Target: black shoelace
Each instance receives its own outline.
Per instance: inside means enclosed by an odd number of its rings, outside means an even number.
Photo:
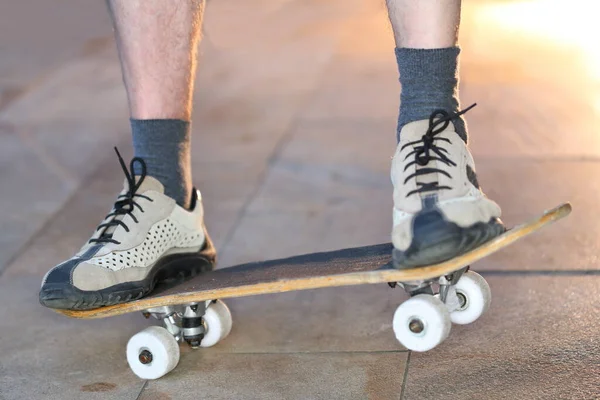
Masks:
[[[447,128],[451,121],[473,108],[477,104],[474,104],[462,111],[450,113],[445,110],[436,110],[429,116],[429,125],[427,130],[420,140],[407,143],[403,146],[401,150],[409,146],[414,146],[414,150],[405,157],[405,161],[410,157],[414,155],[414,160],[405,165],[404,172],[415,163],[424,168],[419,168],[405,179],[404,185],[411,179],[424,175],[434,173],[439,173],[451,178],[449,173],[439,168],[425,167],[432,160],[441,162],[449,166],[456,166],[456,163],[448,158],[446,149],[437,146],[436,142],[445,142],[450,143],[449,139],[435,136]],[[423,183],[417,181],[417,189],[411,191],[405,196],[408,197],[413,194],[437,191],[445,189],[449,190],[453,189],[448,186],[440,186],[438,181]]]
[[[112,238],[112,233],[106,233],[113,227],[122,226],[129,233],[129,228],[122,220],[119,216],[129,215],[135,223],[139,223],[133,212],[136,207],[142,212],[144,212],[143,208],[134,200],[137,198],[143,198],[152,202],[153,200],[146,196],[136,193],[146,176],[146,165],[143,159],[136,157],[132,159],[128,170],[126,165],[117,148],[115,148],[121,166],[127,180],[128,186],[127,193],[118,196],[111,212],[105,218],[105,220],[110,219],[109,221],[101,224],[97,227],[96,232],[103,229],[103,233],[97,238],[90,239],[88,243],[109,243],[120,244],[120,242]],[[140,165],[141,169],[141,174],[137,183],[135,180],[134,166],[137,161]]]

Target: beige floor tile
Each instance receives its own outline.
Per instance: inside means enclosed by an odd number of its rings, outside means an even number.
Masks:
[[[449,339],[441,346],[428,353],[411,353],[404,399],[446,399],[450,398],[473,399],[598,399],[600,383],[600,345],[598,339],[598,330],[600,326],[600,309],[597,303],[600,277],[530,277],[526,278],[510,276],[489,278],[493,298],[491,307],[487,314],[470,326],[453,326]]]
[[[202,355],[197,357],[193,354],[185,354],[183,360],[174,372],[161,380],[149,382],[140,396],[140,400],[169,399],[274,399],[300,399],[304,400],[329,399],[397,399],[400,395],[406,358],[406,353],[358,353],[252,354]]]

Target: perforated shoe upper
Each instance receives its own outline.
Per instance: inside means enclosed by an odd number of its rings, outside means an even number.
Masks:
[[[172,254],[199,251],[205,243],[205,237],[203,221],[203,210],[200,193],[196,192],[192,210],[186,210],[176,204],[175,200],[165,195],[163,187],[159,181],[147,175],[137,189],[131,212],[114,216],[115,207],[75,257],[59,265],[47,273],[42,284],[51,279],[64,279],[67,274],[71,284],[81,290],[99,290],[119,283],[143,280],[154,264],[162,257]],[[118,199],[122,199],[130,190],[128,180]],[[102,227],[116,218],[120,220],[119,224]]]

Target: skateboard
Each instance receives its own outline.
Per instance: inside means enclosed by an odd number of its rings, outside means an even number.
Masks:
[[[152,326],[134,335],[128,342],[126,352],[128,362],[133,372],[142,379],[158,379],[173,370],[179,361],[180,351],[179,342],[186,342],[193,348],[214,346],[229,334],[232,326],[232,315],[222,299],[330,287],[385,283],[392,287],[402,287],[410,296],[398,307],[393,316],[392,328],[398,341],[410,351],[429,351],[447,339],[452,324],[468,324],[474,322],[489,308],[492,293],[484,278],[470,269],[469,265],[566,216],[571,212],[571,204],[564,203],[527,222],[509,229],[505,233],[458,257],[435,265],[409,269],[394,269],[391,262],[392,244],[388,243],[291,257],[282,259],[249,263],[204,273],[173,287],[157,288],[150,296],[131,302],[89,310],[53,310],[72,318],[103,318],[141,311],[146,318],[153,317],[164,322],[164,327]]]

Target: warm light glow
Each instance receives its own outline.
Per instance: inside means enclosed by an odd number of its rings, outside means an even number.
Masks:
[[[478,11],[477,17],[490,22],[505,30],[525,35],[529,38],[536,38],[579,49],[586,60],[586,66],[589,70],[590,75],[600,81],[600,21],[598,17],[600,13],[600,1],[594,0],[533,0],[486,4],[481,6]]]

